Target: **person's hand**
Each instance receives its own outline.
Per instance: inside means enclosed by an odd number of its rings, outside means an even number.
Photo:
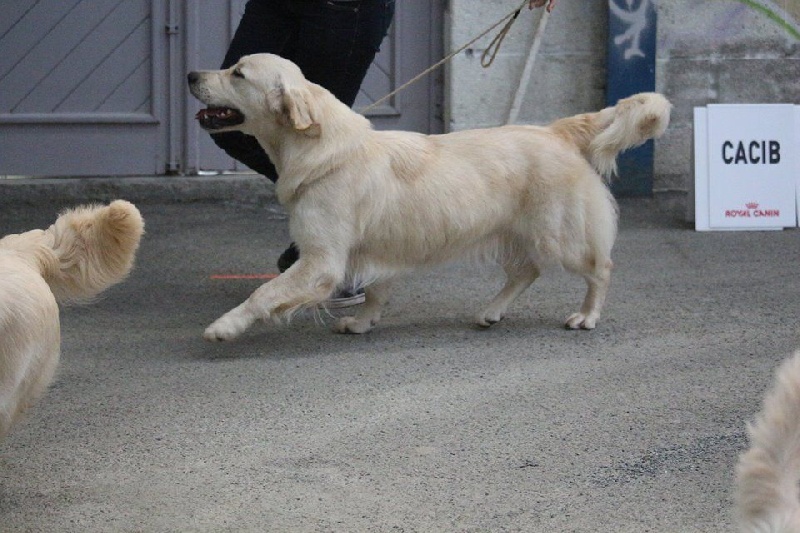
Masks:
[[[549,14],[554,8],[557,0],[530,0],[529,5],[529,9],[532,9],[544,6],[547,3],[547,7],[546,9]]]

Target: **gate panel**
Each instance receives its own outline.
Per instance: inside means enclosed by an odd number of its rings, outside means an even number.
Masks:
[[[151,0],[13,0],[0,4],[0,20],[12,22],[0,35],[0,107],[0,174],[47,175],[104,175],[161,174],[165,171],[164,122],[163,98],[155,97],[164,80],[165,18],[164,1]]]
[[[244,10],[245,0],[190,0],[186,6],[186,23],[187,31],[186,70],[209,70],[219,68]],[[202,171],[248,171],[247,167],[231,158],[211,140],[210,135],[202,130],[193,118],[196,112],[202,106],[190,95],[185,85],[182,92],[184,99],[188,99],[185,125],[187,133],[186,172],[192,174]]]
[[[443,25],[442,2],[426,0],[398,0],[392,27],[372,65],[365,79],[354,106],[356,110],[363,108],[382,98],[438,61],[443,55],[442,31]],[[444,129],[440,106],[442,99],[442,68],[408,87],[379,106],[365,113],[377,129],[398,129],[428,133],[439,133]]]

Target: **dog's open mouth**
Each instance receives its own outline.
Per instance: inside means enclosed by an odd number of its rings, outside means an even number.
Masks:
[[[203,129],[208,130],[216,130],[239,125],[243,123],[245,119],[244,115],[239,110],[232,108],[211,106],[201,110],[196,114],[196,118]]]

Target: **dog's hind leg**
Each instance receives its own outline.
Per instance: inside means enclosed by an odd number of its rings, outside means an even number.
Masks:
[[[574,313],[567,318],[565,325],[568,329],[581,329],[590,330],[595,328],[605,301],[610,282],[612,263],[610,260],[603,260],[601,264],[595,265],[591,271],[582,273],[587,285],[587,292],[583,303],[579,312]],[[596,263],[595,259],[591,263]]]
[[[476,316],[475,320],[478,326],[487,328],[502,320],[509,305],[539,277],[541,271],[534,263],[526,259],[517,259],[510,261],[503,266],[508,280],[503,288],[483,311]]]
[[[384,304],[388,301],[391,285],[391,281],[382,281],[374,284],[365,288],[365,304],[356,312],[355,316],[341,317],[333,330],[339,333],[345,333],[360,334],[368,332],[377,324],[381,317],[381,311]]]
[[[344,278],[344,267],[336,270],[333,266],[337,264],[333,257],[309,255],[305,257],[301,256],[299,260],[281,275],[259,287],[247,300],[218,319],[205,330],[204,339],[211,341],[222,341],[231,340],[239,336],[257,320],[278,319],[284,316],[290,316],[299,309],[316,306],[327,299]]]

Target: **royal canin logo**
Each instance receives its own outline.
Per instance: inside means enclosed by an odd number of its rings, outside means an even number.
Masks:
[[[775,218],[780,216],[780,209],[759,209],[759,202],[747,202],[745,205],[745,209],[726,209],[724,214],[726,218]]]

